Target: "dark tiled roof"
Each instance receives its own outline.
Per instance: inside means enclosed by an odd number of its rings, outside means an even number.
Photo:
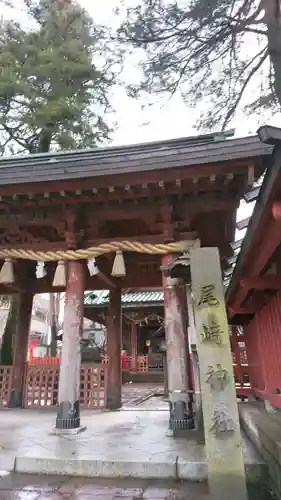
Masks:
[[[80,151],[5,157],[0,158],[0,180],[2,186],[17,184],[60,181],[66,179],[79,179],[136,172],[169,169],[207,164],[213,165],[214,163],[238,159],[258,157],[271,154],[273,147],[260,142],[258,136],[231,139],[227,139],[221,134],[209,134],[205,136],[189,137],[165,141],[161,141],[122,147],[111,147]]]
[[[163,291],[156,291],[152,291],[130,292],[122,294],[122,304],[141,304],[143,305],[147,303],[157,303],[161,304],[163,301]],[[106,305],[108,304],[109,292],[108,290],[96,290],[98,291],[89,292],[85,294],[84,302],[85,306],[91,306]]]

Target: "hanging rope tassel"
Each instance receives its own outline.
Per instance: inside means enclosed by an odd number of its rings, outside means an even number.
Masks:
[[[2,267],[0,274],[0,283],[7,284],[11,284],[15,282],[14,269],[13,263],[11,258],[6,258]]]
[[[62,260],[61,259],[58,263],[54,276],[53,283],[51,284],[55,287],[65,287],[66,285],[66,271],[65,262]]]
[[[115,277],[122,277],[126,276],[126,271],[124,258],[123,253],[121,250],[117,250],[115,256],[113,265],[111,275]]]

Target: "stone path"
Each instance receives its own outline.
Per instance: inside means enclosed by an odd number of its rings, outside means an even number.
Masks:
[[[146,400],[146,398],[154,393],[163,392],[164,388],[161,384],[149,383],[127,383],[122,386],[122,399],[123,407],[133,407],[137,404],[139,404],[142,400]]]
[[[86,431],[76,436],[60,436],[50,435],[55,421],[55,410],[3,410],[0,414],[0,469],[14,471],[21,473],[48,474],[55,474],[59,471],[59,475],[70,476],[116,478],[132,477],[140,479],[168,479],[201,480],[207,478],[207,471],[204,446],[198,445],[194,439],[172,438],[168,432],[169,410],[141,410],[136,409],[116,412],[82,411],[81,423],[87,426]],[[264,463],[244,436],[243,444],[247,476],[250,482],[259,481],[264,472]]]
[[[206,484],[177,482],[157,481],[119,480],[104,480],[84,478],[73,478],[58,476],[47,476],[27,475],[11,473],[0,472],[0,500],[117,500],[210,500]],[[256,489],[249,489],[249,500],[273,500],[269,494]]]
[[[132,480],[95,480],[87,478],[69,478],[53,476],[40,476],[16,474],[6,475],[0,479],[0,500],[89,500],[93,499],[102,500],[113,500],[117,499],[136,500],[204,500],[208,498],[206,485],[200,484],[185,484],[170,482],[143,482]]]

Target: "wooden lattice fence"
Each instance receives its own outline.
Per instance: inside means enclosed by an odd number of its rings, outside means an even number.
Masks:
[[[39,363],[39,365],[31,364],[26,367],[25,385],[23,406],[26,408],[35,408],[56,406],[58,402],[59,372],[59,364],[51,364],[47,365]],[[82,407],[97,409],[104,408],[106,399],[107,378],[106,375],[107,372],[102,365],[86,364],[82,364],[81,368],[80,391],[80,403]]]
[[[12,382],[13,366],[0,365],[0,407],[5,407],[9,405],[9,403],[11,396]]]

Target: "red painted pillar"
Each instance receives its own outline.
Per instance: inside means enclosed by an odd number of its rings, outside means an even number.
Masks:
[[[121,362],[121,350],[122,328],[121,301],[121,289],[116,288],[111,290],[110,289],[107,323],[108,369],[107,388],[107,408],[113,410],[120,408],[122,405],[122,385]]]
[[[70,261],[68,264],[68,273],[65,298],[62,353],[61,354],[58,402],[58,409],[56,421],[56,428],[65,430],[75,429],[80,430],[80,377],[81,359],[80,342],[83,331],[84,301],[84,285],[85,279],[84,266],[84,262],[80,261]]]
[[[185,324],[182,303],[178,288],[180,284],[178,279],[163,277],[164,306],[165,322],[165,327],[167,350],[168,392],[169,390],[170,418],[169,427],[175,431],[190,428],[193,424],[188,408],[189,399],[188,394],[188,383],[187,360],[188,353],[186,343]],[[170,255],[164,255],[161,262],[165,266],[173,261],[176,256]]]
[[[33,294],[26,292],[21,294],[19,298],[18,319],[18,323],[13,350],[13,364],[12,387],[11,396],[9,406],[12,407],[19,407],[23,406],[25,372],[27,359],[29,334],[33,300]]]
[[[137,370],[137,326],[132,320],[131,327],[131,370],[134,372],[138,371]]]

